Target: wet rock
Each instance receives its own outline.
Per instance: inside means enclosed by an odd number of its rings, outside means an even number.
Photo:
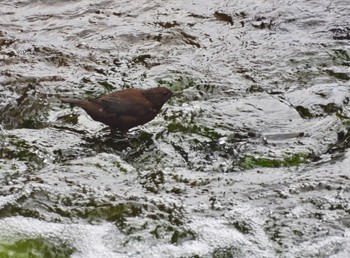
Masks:
[[[227,14],[222,12],[216,11],[214,14],[214,15],[217,19],[217,20],[226,22],[230,24],[232,26],[234,23],[232,18],[233,17]]]
[[[330,30],[333,32],[333,39],[338,40],[350,40],[350,27],[341,28],[341,27],[339,28],[335,28]]]

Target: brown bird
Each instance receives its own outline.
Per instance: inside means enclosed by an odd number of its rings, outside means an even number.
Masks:
[[[179,94],[172,91],[164,87],[157,87],[145,90],[133,88],[118,91],[93,99],[82,99],[84,100],[65,98],[61,99],[61,102],[73,104],[82,108],[95,120],[103,123],[109,126],[113,129],[119,130],[122,134],[125,137],[129,129],[146,123],[154,119],[160,111],[162,107],[171,97]]]

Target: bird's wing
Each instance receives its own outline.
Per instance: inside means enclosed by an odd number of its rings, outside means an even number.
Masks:
[[[148,102],[141,102],[136,100],[132,98],[123,98],[116,96],[111,95],[113,96],[105,96],[102,98],[93,99],[89,99],[89,101],[96,104],[102,108],[105,112],[112,113],[117,116],[127,115],[130,116],[142,116],[149,112],[152,108],[151,104],[147,101]]]

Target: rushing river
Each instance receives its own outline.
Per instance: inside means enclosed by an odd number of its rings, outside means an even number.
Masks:
[[[1,0],[0,8],[0,257],[74,257],[78,258],[117,257],[350,257],[350,61],[350,0],[241,0],[203,1],[199,0],[139,1]],[[81,109],[60,103],[62,97],[88,98],[131,87],[148,88],[158,85],[183,92],[182,96],[167,103],[154,121],[130,131],[128,140],[111,135],[104,125],[94,121]]]

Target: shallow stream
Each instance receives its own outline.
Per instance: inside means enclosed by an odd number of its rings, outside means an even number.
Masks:
[[[0,8],[0,257],[218,257],[350,257],[350,119],[350,6],[348,0],[238,0],[232,1],[168,0],[109,1],[29,0],[17,1],[1,0]],[[111,135],[104,125],[94,121],[81,109],[60,103],[62,97],[88,98],[131,87],[150,88],[158,85],[183,92],[182,96],[167,103],[155,120],[130,132],[128,141]]]

